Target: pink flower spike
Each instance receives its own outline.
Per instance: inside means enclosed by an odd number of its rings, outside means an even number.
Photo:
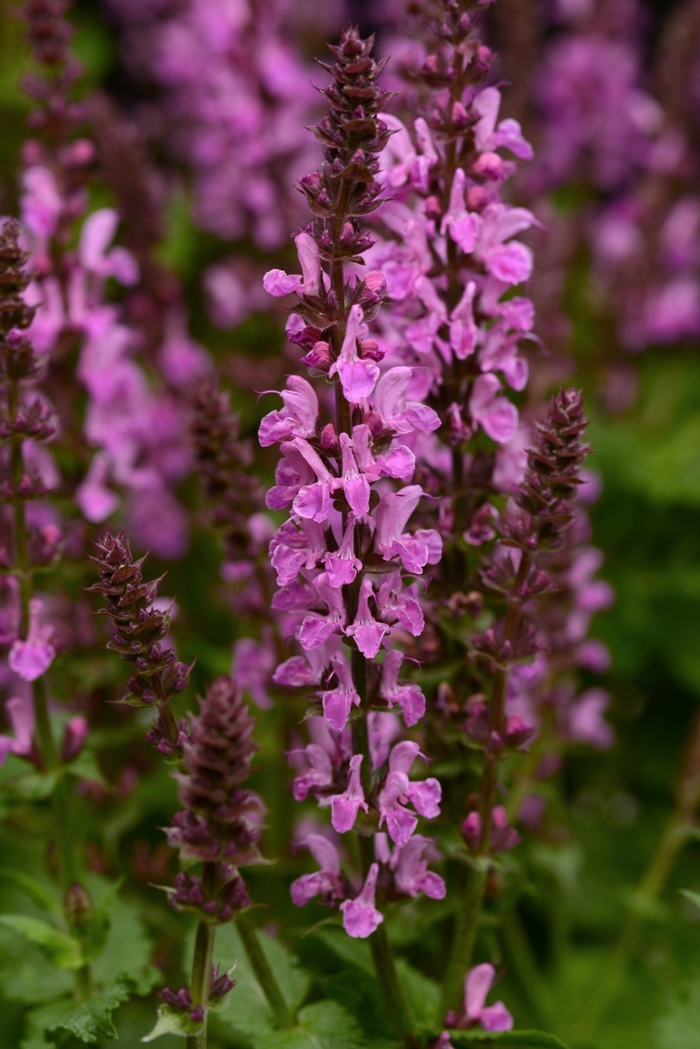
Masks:
[[[358,648],[366,658],[371,659],[375,657],[381,647],[383,638],[389,631],[389,626],[375,619],[369,607],[369,598],[374,595],[371,580],[365,578],[362,582],[359,595],[357,613],[353,624],[345,628],[346,635],[353,637]]]
[[[363,322],[363,309],[357,304],[351,307],[347,324],[345,337],[338,357],[329,370],[329,377],[333,377],[336,373],[339,375],[345,398],[352,404],[358,404],[371,395],[380,373],[377,364],[368,359],[360,359],[357,350],[357,342]]]
[[[338,652],[331,657],[331,661],[338,683],[336,688],[319,693],[323,703],[324,716],[334,730],[342,731],[347,723],[353,705],[360,706],[360,697],[354,686],[351,669],[343,654]]]
[[[513,1026],[513,1018],[502,1002],[495,1003],[492,1007],[485,1007],[485,1000],[493,984],[495,973],[494,967],[488,963],[483,963],[472,968],[465,981],[465,988],[464,1011],[468,1021],[480,1022],[485,1030],[494,1031],[510,1030]]]
[[[361,782],[360,767],[363,759],[362,755],[354,755],[350,761],[350,769],[347,790],[341,794],[335,795],[330,799],[331,807],[331,821],[334,829],[339,833],[344,833],[350,830],[354,825],[360,808],[367,812],[368,808]]]
[[[324,560],[330,586],[336,588],[351,584],[362,567],[362,561],[355,556],[354,548],[355,514],[349,514],[343,539],[338,550],[326,553]]]
[[[401,652],[395,648],[387,653],[382,668],[382,679],[380,689],[380,696],[385,699],[390,708],[396,702],[401,707],[406,725],[410,727],[418,723],[425,713],[426,705],[425,698],[419,686],[414,683],[398,685],[398,676],[403,659]]]
[[[343,924],[346,931],[352,938],[365,938],[371,935],[385,918],[375,907],[375,901],[376,885],[379,867],[377,863],[373,863],[369,869],[365,883],[359,895],[353,900],[346,900],[341,904],[340,909],[343,914]]]
[[[346,433],[340,433],[339,438],[342,451],[342,486],[347,501],[356,517],[366,516],[369,512],[370,487],[367,478],[359,473],[358,467],[352,452],[352,441]]]
[[[16,640],[11,647],[8,660],[9,668],[24,680],[30,682],[36,680],[44,674],[55,658],[56,651],[51,641],[53,631],[51,627],[41,623],[43,604],[39,598],[32,598],[29,604],[29,627],[26,640]]]

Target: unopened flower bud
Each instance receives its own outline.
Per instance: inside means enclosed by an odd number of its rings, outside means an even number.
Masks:
[[[66,726],[61,751],[61,759],[63,763],[67,763],[73,760],[80,752],[83,748],[84,743],[89,731],[89,725],[86,719],[80,715],[71,719]]]
[[[472,811],[463,822],[461,826],[461,833],[464,840],[467,845],[472,851],[476,851],[480,845],[482,834],[482,822],[480,814],[476,811]]]
[[[472,167],[473,172],[477,175],[487,179],[497,180],[503,177],[504,171],[504,163],[501,157],[495,152],[485,152],[479,156]]]
[[[336,454],[339,450],[339,440],[335,428],[332,423],[328,423],[322,430],[320,439],[322,447],[331,454]]]

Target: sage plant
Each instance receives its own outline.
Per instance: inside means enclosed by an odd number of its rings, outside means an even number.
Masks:
[[[416,432],[429,433],[440,425],[435,411],[405,397],[412,369],[400,366],[380,373],[381,352],[366,328],[381,306],[387,284],[381,273],[349,274],[373,241],[361,220],[381,205],[378,158],[391,132],[378,114],[389,99],[377,84],[381,68],[371,56],[372,40],[362,40],[355,29],[347,29],[331,52],[336,65],[325,67],[334,79],[324,91],[331,111],[313,130],[325,153],[323,166],[300,181],[314,218],[295,239],[303,274],[269,271],[264,282],[271,295],[297,295],[287,329],[292,341],[306,351],[301,362],[334,386],[334,403],[318,395],[308,379],[292,375],[283,394],[284,407],[267,415],[259,428],[262,446],[280,442],[282,457],[266,504],[272,509],[291,507],[291,515],[274,536],[269,547],[280,587],[272,606],[284,614],[282,631],[297,638],[299,653],[278,666],[273,679],[281,686],[315,686],[313,740],[297,757],[296,798],[314,795],[323,807],[330,807],[333,830],[344,835],[358,825],[362,870],[343,878],[335,846],[314,837],[307,843],[321,863],[321,874],[296,882],[292,897],[300,905],[316,894],[341,911],[348,935],[370,939],[378,977],[398,1030],[407,1036],[413,1027],[410,1011],[397,979],[389,943],[382,926],[381,897],[394,885],[399,894],[443,896],[442,880],[428,874],[423,855],[428,840],[414,836],[420,817],[438,815],[441,790],[437,780],[410,781],[409,774],[421,751],[410,739],[391,745],[399,730],[389,710],[397,704],[407,728],[419,723],[426,705],[418,685],[398,681],[403,657],[396,643],[400,631],[419,637],[424,623],[413,582],[404,583],[404,572],[413,578],[440,558],[441,542],[435,529],[409,530],[409,521],[424,492],[412,480],[416,459],[408,443]]]

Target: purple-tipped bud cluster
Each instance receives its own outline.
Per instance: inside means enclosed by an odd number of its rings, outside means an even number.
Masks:
[[[252,442],[241,438],[239,421],[231,411],[227,394],[220,391],[214,381],[201,382],[192,393],[190,430],[201,487],[210,509],[211,524],[223,534],[226,561],[235,563],[254,557],[257,551],[250,525],[251,518],[264,509],[264,495],[259,481],[249,469],[253,460]]]
[[[260,829],[255,820],[265,811],[261,799],[243,786],[251,771],[251,758],[258,748],[252,738],[254,722],[231,677],[221,676],[209,686],[197,716],[191,716],[182,747],[184,771],[177,774],[182,810],[176,813],[166,833],[170,845],[178,849],[183,858],[201,860],[206,866],[202,877],[182,873],[175,882],[175,892],[170,894],[170,904],[179,909],[194,911],[206,921],[213,923],[225,922],[250,903],[246,888],[238,872],[238,867],[262,860],[258,848]]]
[[[110,617],[115,629],[107,646],[133,666],[135,672],[129,682],[129,694],[122,700],[134,706],[158,706],[159,718],[148,736],[162,752],[169,753],[177,748],[177,740],[171,713],[168,719],[170,698],[187,686],[191,667],[179,661],[173,649],[164,645],[163,641],[168,631],[168,616],[155,606],[159,580],[143,581],[142,568],[146,557],[134,560],[126,534],[122,531],[117,537],[106,532],[95,545],[96,552],[91,558],[98,565],[100,579],[89,590],[104,596],[107,604],[99,613]]]
[[[187,1015],[193,1023],[202,1023],[205,1017],[205,1009],[200,1005],[194,1005],[189,988],[183,987],[176,992],[167,986],[158,994],[162,1001],[176,1011]],[[212,966],[210,971],[208,1001],[212,1003],[221,1002],[229,993],[236,984],[226,973],[221,974],[218,966]]]

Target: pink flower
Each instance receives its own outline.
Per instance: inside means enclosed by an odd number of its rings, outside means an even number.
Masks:
[[[53,634],[52,627],[41,622],[43,604],[40,598],[32,598],[29,603],[29,627],[26,640],[16,640],[11,647],[8,660],[9,668],[27,682],[34,681],[44,674],[55,658],[56,651],[51,641]]]
[[[455,173],[451,189],[449,207],[442,220],[441,231],[443,235],[449,230],[451,238],[466,254],[470,254],[474,251],[479,235],[481,224],[481,217],[474,212],[467,211],[465,205],[465,191],[466,177],[464,172],[460,167]]]
[[[528,209],[511,207],[501,202],[495,202],[486,207],[482,215],[482,223],[475,254],[484,264],[488,272],[508,285],[515,285],[529,279],[532,271],[533,257],[531,249],[516,241],[510,241],[511,237],[535,224],[535,217]]]
[[[249,638],[241,638],[234,643],[233,653],[232,676],[241,690],[247,691],[255,704],[261,709],[270,709],[273,705],[267,690],[276,660],[270,637],[259,641]]]
[[[324,557],[324,562],[330,586],[336,588],[351,584],[362,567],[362,561],[354,555],[355,515],[349,514],[344,536],[337,551],[327,552]]]
[[[390,707],[396,702],[401,707],[406,725],[410,727],[418,723],[425,713],[426,705],[425,698],[419,686],[413,682],[403,685],[398,685],[398,676],[403,659],[401,652],[397,649],[393,649],[386,654],[382,668],[382,678],[380,688],[380,696],[385,699]]]
[[[346,616],[342,594],[338,588],[331,587],[327,573],[320,573],[314,582],[314,587],[320,598],[327,604],[328,610],[326,616],[316,613],[312,613],[305,617],[302,623],[299,635],[299,640],[303,648],[307,650],[314,649],[325,643],[333,633],[340,631],[345,626]]]
[[[288,274],[280,269],[272,269],[265,274],[263,280],[263,286],[268,293],[275,297],[282,297],[293,292],[310,295],[318,295],[320,284],[320,259],[318,246],[313,238],[309,234],[302,232],[295,237],[295,242],[303,274]]]
[[[370,711],[367,715],[368,737],[370,757],[373,771],[377,770],[386,762],[392,742],[401,734],[401,726],[398,717],[392,713],[380,711]]]
[[[403,531],[408,521],[423,494],[422,488],[417,485],[409,485],[397,492],[384,493],[376,511],[376,525],[375,544],[386,561],[399,556],[406,571],[415,574],[422,574],[423,567],[427,564],[435,564],[440,560],[442,549],[442,541],[438,533],[433,530],[420,530],[412,535]]]
[[[353,637],[358,648],[366,658],[373,659],[377,654],[381,646],[383,638],[389,631],[389,626],[375,619],[369,607],[369,598],[373,596],[373,590],[371,581],[365,577],[362,582],[359,595],[357,612],[353,623],[345,628],[345,635]]]
[[[292,882],[290,889],[292,901],[297,906],[304,906],[315,896],[320,895],[328,901],[342,897],[343,889],[340,868],[340,860],[337,848],[326,838],[318,834],[311,834],[301,843],[308,847],[320,868],[318,872],[304,875]]]
[[[478,152],[493,151],[499,148],[507,148],[517,157],[524,160],[530,160],[533,156],[532,146],[524,139],[520,125],[515,119],[505,119],[496,126],[502,96],[496,87],[486,87],[477,94],[472,103],[473,108],[480,117],[474,128],[475,144]]]
[[[67,763],[71,761],[80,753],[89,732],[89,725],[87,721],[84,717],[78,716],[71,719],[66,726],[61,748],[61,758],[62,762]]]
[[[335,688],[319,693],[323,703],[324,716],[335,731],[342,731],[347,723],[352,706],[360,706],[360,697],[354,686],[351,669],[342,653],[338,652],[331,657],[331,661],[338,684]]]
[[[574,741],[588,744],[599,749],[608,749],[614,743],[615,733],[611,726],[605,721],[603,716],[610,703],[610,694],[602,688],[593,688],[582,693],[578,700],[561,713],[560,720],[563,734]]]
[[[22,221],[43,247],[55,231],[62,211],[63,203],[54,175],[47,167],[36,165],[26,169],[22,176],[23,191],[20,200]]]
[[[445,882],[440,876],[428,870],[428,861],[424,858],[424,854],[433,841],[419,834],[415,834],[403,845],[395,847],[390,862],[397,890],[415,898],[421,892],[433,899],[443,899],[446,894]]]
[[[415,401],[406,401],[405,396],[412,374],[412,368],[400,366],[390,369],[382,375],[377,384],[373,398],[374,407],[386,429],[392,430],[397,434],[408,434],[414,429],[432,432],[440,427],[440,419],[436,412],[427,406]]]
[[[440,814],[439,803],[441,796],[441,785],[433,777],[421,782],[411,782],[408,778],[408,773],[416,757],[420,755],[419,745],[411,741],[405,741],[393,747],[389,760],[389,771],[379,798],[380,827],[386,822],[388,832],[392,840],[397,844],[402,845],[406,843],[417,826],[418,819],[404,806],[408,803],[412,804],[417,812],[427,818],[433,818]]]
[[[363,759],[362,755],[354,755],[350,761],[350,768],[347,788],[343,793],[332,796],[330,800],[331,808],[331,821],[334,829],[339,833],[344,833],[350,830],[354,825],[360,808],[367,812],[368,808],[361,782],[361,776],[360,769]]]
[[[473,303],[476,292],[476,285],[475,281],[469,281],[459,301],[450,314],[450,344],[456,357],[463,360],[474,352],[480,337],[480,330],[475,321],[473,310]]]
[[[109,246],[114,238],[119,221],[119,214],[113,208],[104,208],[94,212],[86,219],[81,232],[78,249],[79,261],[85,270],[103,280],[114,276],[122,285],[131,286],[137,283],[139,276],[138,266],[132,255],[123,247],[115,247],[108,251]]]
[[[494,982],[495,970],[493,966],[488,963],[483,963],[471,969],[465,981],[465,994],[463,1010],[463,1015],[460,1019],[460,1026],[470,1026],[480,1023],[484,1030],[494,1032],[510,1030],[513,1026],[513,1020],[512,1016],[501,1000],[490,1006],[485,1006],[485,1000]]]
[[[380,585],[377,600],[378,607],[381,618],[391,623],[398,621],[402,627],[418,638],[424,629],[424,616],[419,602],[408,589],[402,587],[399,572],[386,575]]]
[[[284,522],[270,540],[269,549],[271,563],[277,574],[278,586],[284,586],[295,581],[301,568],[313,569],[326,552],[326,545],[323,527],[319,523],[306,519],[291,519]]]
[[[342,452],[341,483],[348,504],[357,518],[365,516],[369,513],[369,506],[370,490],[367,478],[359,472],[352,450],[352,441],[346,433],[341,433],[339,439]]]
[[[110,457],[104,452],[98,452],[93,458],[85,478],[76,491],[75,500],[83,515],[87,520],[96,523],[104,520],[116,510],[120,503],[120,497],[106,485],[112,470]]]
[[[369,869],[365,883],[359,895],[353,900],[346,900],[340,905],[340,909],[343,914],[343,924],[346,931],[352,938],[365,938],[371,935],[384,919],[382,914],[376,909],[375,904],[376,883],[379,869],[377,863],[373,863]]]
[[[32,753],[34,748],[33,739],[35,723],[33,702],[28,698],[13,697],[6,701],[5,708],[11,724],[13,736],[5,735],[0,735],[0,765],[2,765],[9,753],[28,758]]]
[[[345,398],[352,404],[357,404],[371,395],[380,373],[377,364],[369,359],[360,359],[357,350],[357,343],[363,322],[363,309],[356,303],[350,310],[344,340],[338,358],[331,366],[328,373],[330,378],[338,373]]]
[[[331,757],[322,744],[312,742],[300,751],[292,751],[289,757],[295,757],[299,754],[303,754],[308,766],[295,778],[293,784],[293,795],[296,801],[304,801],[311,792],[331,786],[333,781],[333,773]]]
[[[518,426],[518,413],[516,408],[507,398],[497,396],[497,392],[501,389],[501,383],[493,373],[481,374],[475,381],[469,404],[470,413],[475,422],[479,424],[491,439],[503,445],[514,437]]]
[[[259,428],[259,441],[264,448],[278,442],[291,440],[296,437],[307,438],[315,435],[316,422],[319,411],[318,399],[312,386],[303,377],[292,375],[287,378],[287,389],[279,392],[284,404],[284,409],[272,411],[264,417]]]

